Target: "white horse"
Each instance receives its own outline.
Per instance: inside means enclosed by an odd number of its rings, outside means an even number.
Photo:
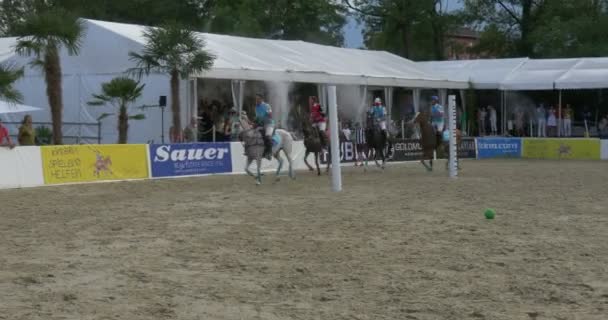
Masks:
[[[255,128],[249,120],[245,112],[241,112],[240,121],[241,131],[239,134],[239,139],[243,143],[247,159],[245,169],[246,173],[251,176],[255,177],[257,186],[261,184],[261,164],[264,153],[264,143],[262,135],[259,129]],[[281,171],[284,161],[280,154],[280,150],[286,155],[289,166],[289,177],[295,180],[295,175],[292,164],[293,160],[292,155],[294,140],[293,136],[287,131],[282,129],[276,129],[273,135],[273,141],[272,154],[279,164],[276,173],[276,179],[279,180],[279,175]],[[255,159],[257,167],[257,174],[255,175],[249,170],[251,165]]]

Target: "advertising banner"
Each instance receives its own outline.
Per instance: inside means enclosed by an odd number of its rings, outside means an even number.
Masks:
[[[522,138],[491,138],[477,138],[477,151],[479,159],[504,158],[521,158],[522,148]]]
[[[230,143],[197,143],[195,144],[164,144],[166,145],[155,144],[150,146],[150,158],[152,177],[165,177],[176,176],[199,175],[232,172],[232,164]]]
[[[601,140],[601,159],[604,160],[608,160],[608,140]]]
[[[354,163],[356,160],[356,156],[355,147],[354,143],[349,141],[340,143],[340,151],[341,163]],[[327,152],[323,152],[320,157],[320,162],[323,164],[327,164],[329,160],[330,156]]]
[[[131,144],[127,145],[84,145],[62,146],[41,146],[44,178],[45,184],[58,184],[67,183],[112,180],[143,179],[148,177],[147,146],[143,145]]]
[[[406,139],[395,142],[394,147],[395,153],[392,160],[397,162],[406,161],[415,161],[423,159],[423,151],[419,140],[415,139]],[[476,156],[475,138],[462,138],[458,147],[458,158],[475,158]]]
[[[600,139],[523,139],[523,149],[522,154],[524,158],[537,159],[565,159],[588,160],[600,160]]]

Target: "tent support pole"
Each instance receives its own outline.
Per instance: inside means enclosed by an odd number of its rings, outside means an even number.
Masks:
[[[337,100],[336,85],[331,85],[327,86],[327,90],[329,114],[329,118],[331,153],[332,187],[332,191],[337,192],[342,192],[342,185],[340,159],[340,147],[339,143],[337,105]]]
[[[560,137],[562,136],[562,123],[563,119],[562,112],[562,90],[559,90],[558,105],[558,131],[557,136]]]

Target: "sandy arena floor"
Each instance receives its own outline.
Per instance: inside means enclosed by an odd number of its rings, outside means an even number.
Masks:
[[[375,170],[366,174],[346,168],[344,181],[345,193],[329,193],[329,179],[301,172],[296,182],[286,180],[274,185],[267,176],[263,187],[256,187],[252,179],[242,176],[223,176],[189,179],[101,184],[0,191],[0,319],[122,319],[126,320],[171,319],[495,319],[608,319],[608,162],[511,161],[465,162],[461,178],[449,182],[443,169],[428,175],[419,165],[393,166],[383,173]],[[482,216],[485,207],[497,209],[497,219],[488,221]]]

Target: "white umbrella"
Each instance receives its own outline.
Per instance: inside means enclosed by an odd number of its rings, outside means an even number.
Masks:
[[[7,101],[0,100],[0,114],[20,113],[29,112],[33,112],[41,110],[40,108],[25,105],[13,103],[5,102]]]

